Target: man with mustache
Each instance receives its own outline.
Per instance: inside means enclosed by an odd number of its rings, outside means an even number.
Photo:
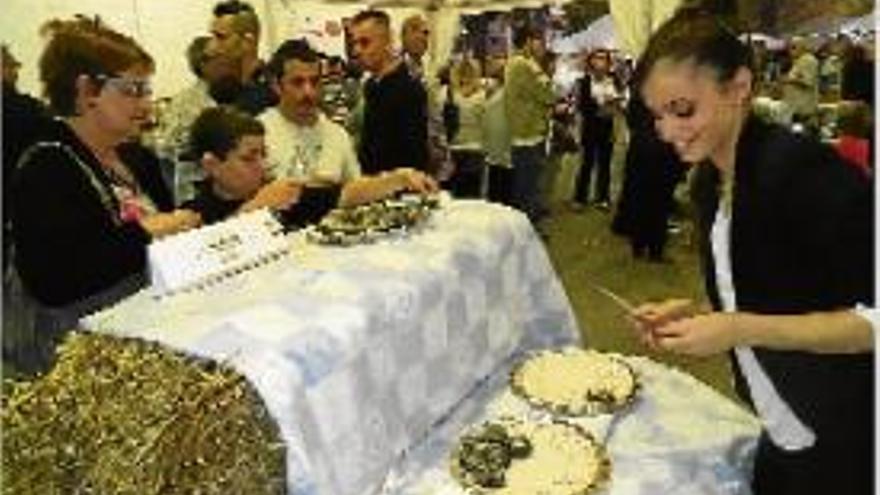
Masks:
[[[344,128],[333,122],[320,111],[321,91],[321,65],[319,55],[303,40],[288,40],[280,46],[270,60],[269,69],[272,85],[280,101],[278,106],[267,111],[259,117],[265,127],[268,150],[268,174],[276,178],[290,178],[305,182],[313,182],[329,184],[342,184],[361,175],[360,167],[350,138]]]

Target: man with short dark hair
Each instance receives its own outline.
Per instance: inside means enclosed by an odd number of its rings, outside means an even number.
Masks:
[[[258,16],[250,4],[236,0],[226,0],[215,5],[210,28],[211,38],[206,49],[208,56],[224,58],[234,71],[236,81],[239,85],[236,91],[228,91],[228,95],[214,95],[216,100],[233,105],[253,115],[257,115],[267,108],[277,104],[277,98],[272,90],[265,72],[264,63],[258,58],[258,50],[260,34],[260,25]]]
[[[273,87],[280,99],[279,105],[263,113],[259,118],[266,128],[266,140],[268,147],[269,173],[274,177],[285,177],[330,183],[341,184],[360,176],[360,169],[351,140],[344,128],[328,119],[320,109],[322,82],[321,58],[304,40],[287,40],[273,54],[268,67]]]
[[[406,65],[392,52],[390,20],[386,13],[374,10],[367,10],[359,13],[351,21],[351,31],[353,50],[361,67],[372,74],[364,88],[365,104],[362,131],[358,156],[364,173],[374,173],[399,167],[411,167],[426,171],[428,164],[427,131],[427,94],[422,85],[410,75]]]

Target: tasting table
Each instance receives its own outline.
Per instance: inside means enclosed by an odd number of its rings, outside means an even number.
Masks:
[[[113,306],[83,319],[80,325],[88,331],[157,342],[184,353],[229,364],[253,384],[277,424],[286,448],[287,492],[298,495],[361,495],[383,490],[389,474],[416,446],[421,444],[477,390],[523,351],[580,342],[571,306],[541,242],[525,216],[515,210],[482,201],[449,200],[422,226],[363,245],[335,247],[312,244],[302,232],[288,235],[289,251],[272,261],[201,288],[164,295],[149,287]]]

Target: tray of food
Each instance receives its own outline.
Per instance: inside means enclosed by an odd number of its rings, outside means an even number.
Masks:
[[[534,407],[562,416],[588,416],[615,413],[625,408],[635,400],[640,386],[637,374],[625,360],[615,355],[572,347],[559,349],[539,351],[521,362],[511,371],[510,380],[511,391]]]
[[[464,432],[450,453],[450,473],[466,493],[492,495],[590,495],[598,492],[605,487],[611,475],[611,462],[603,446],[590,434],[578,426],[558,420],[538,422],[501,418],[472,427]]]
[[[316,225],[306,230],[306,237],[311,241],[319,244],[345,246],[368,243],[395,233],[405,232],[422,224],[430,217],[432,211],[440,207],[439,197],[409,194],[352,207],[338,208],[331,211]]]

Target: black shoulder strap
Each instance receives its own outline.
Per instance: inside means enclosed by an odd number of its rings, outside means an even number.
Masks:
[[[121,225],[121,220],[118,214],[114,199],[97,177],[94,171],[72,150],[66,145],[59,142],[50,141],[48,142],[38,142],[33,144],[22,153],[16,165],[16,169],[20,169],[27,165],[37,153],[43,150],[54,149],[60,150],[66,154],[72,159],[87,178],[94,191],[98,194],[100,200],[115,225]]]

